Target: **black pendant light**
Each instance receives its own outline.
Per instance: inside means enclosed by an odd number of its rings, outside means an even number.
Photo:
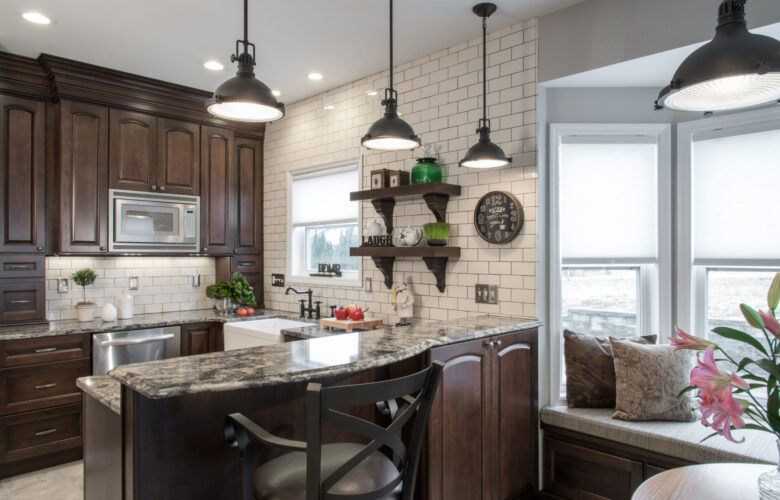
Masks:
[[[737,109],[769,103],[780,99],[780,41],[770,37],[750,33],[747,29],[745,10],[746,0],[723,0],[718,9],[718,21],[715,38],[692,53],[679,67],[670,84],[662,90],[656,103],[656,109],[667,108],[689,111],[720,111]]]
[[[393,0],[389,0],[390,12],[390,55],[389,78],[389,87],[385,89],[385,95],[382,103],[385,107],[385,114],[370,127],[368,132],[361,140],[361,144],[368,149],[391,151],[398,150],[409,150],[419,147],[421,143],[420,139],[415,134],[411,126],[398,116],[397,107],[397,93],[393,88]]]
[[[479,142],[470,148],[459,164],[463,167],[476,168],[493,168],[507,165],[513,160],[507,157],[501,148],[490,140],[490,121],[487,117],[486,92],[486,19],[496,11],[496,5],[491,3],[481,3],[473,6],[473,12],[482,19],[483,43],[483,117],[479,121],[477,132],[479,136]]]
[[[206,108],[209,113],[217,117],[229,120],[245,122],[268,122],[280,119],[285,115],[284,104],[277,101],[270,88],[256,78],[254,73],[255,59],[255,44],[248,42],[248,0],[244,0],[244,39],[236,41],[236,53],[231,56],[231,62],[238,62],[238,70],[236,76],[228,80],[218,87],[213,96],[208,102]],[[239,44],[243,45],[243,51],[239,53]],[[250,46],[252,50],[251,56],[249,52]]]

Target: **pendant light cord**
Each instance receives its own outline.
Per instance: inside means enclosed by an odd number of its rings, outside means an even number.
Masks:
[[[392,92],[393,86],[393,0],[389,0],[389,20],[390,34],[389,41],[390,39],[389,56],[390,65],[389,70],[389,87]]]
[[[248,0],[244,0],[244,43],[248,45]]]
[[[487,84],[486,65],[486,18],[484,17],[482,18],[483,38],[483,73],[482,77],[483,83],[483,121],[485,125],[487,123],[486,104],[486,88]]]

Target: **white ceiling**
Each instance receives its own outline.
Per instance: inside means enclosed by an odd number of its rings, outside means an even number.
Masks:
[[[688,55],[708,41],[704,41],[700,43],[615,64],[545,82],[544,87],[657,87],[661,88],[668,84],[679,66]],[[780,39],[780,22],[763,27],[751,29],[751,32]]]
[[[242,0],[1,0],[0,5],[0,50],[31,57],[46,53],[211,91],[236,72],[229,58],[235,47],[235,40],[242,37]],[[384,0],[252,0],[249,4],[249,39],[257,45],[258,77],[271,87],[282,92],[281,101],[290,103],[380,71],[386,67],[388,59],[388,2]],[[480,22],[470,9],[479,0],[395,0],[395,62],[402,63],[479,36]],[[569,6],[582,0],[494,0],[499,10],[489,19],[488,30],[492,31]],[[54,25],[40,26],[24,21],[19,15],[26,10],[36,10],[56,20]],[[210,72],[201,66],[207,59],[217,59],[226,66],[222,72]],[[308,81],[306,74],[316,70],[325,76],[321,82]]]

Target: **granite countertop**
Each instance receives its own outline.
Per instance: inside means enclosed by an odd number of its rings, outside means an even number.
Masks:
[[[495,316],[482,316],[448,321],[416,320],[413,325],[402,327],[386,326],[375,330],[347,333],[328,332],[316,326],[287,330],[283,333],[311,337],[304,340],[273,345],[120,366],[111,371],[109,375],[147,398],[157,399],[204,392],[225,391],[303,381],[333,375],[351,373],[389,364],[424,352],[432,347],[524,329],[537,327],[542,324],[536,319]]]
[[[98,318],[90,322],[81,322],[74,320],[51,321],[47,324],[9,327],[0,328],[0,341],[89,333],[89,334],[171,326],[191,323],[210,322],[222,322],[243,321],[276,317],[288,317],[303,321],[315,322],[311,320],[297,318],[293,313],[264,309],[256,309],[255,316],[243,317],[232,314],[219,314],[213,309],[202,309],[198,310],[150,314],[140,314],[131,319],[111,322],[105,322]]]
[[[115,379],[107,375],[97,375],[78,378],[77,385],[81,390],[110,408],[116,414],[121,415],[121,384]]]

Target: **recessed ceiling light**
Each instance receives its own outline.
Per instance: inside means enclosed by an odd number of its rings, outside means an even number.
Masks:
[[[316,72],[312,72],[308,74],[308,78],[311,80],[317,81],[322,80],[323,76],[322,74]]]
[[[278,90],[272,90],[272,94],[277,97],[279,97],[281,94],[282,93]]]
[[[30,11],[22,13],[22,17],[29,22],[37,24],[46,25],[51,24],[52,20],[48,17],[38,12],[33,11]]]
[[[214,71],[220,71],[224,69],[224,65],[219,62],[214,60],[209,60],[204,63],[203,66],[207,69]]]
[[[378,94],[378,92],[374,90],[372,90],[367,92],[367,95],[372,96],[377,96]]]
[[[326,110],[331,110],[335,109],[335,106],[333,105],[327,105],[323,108]]]

